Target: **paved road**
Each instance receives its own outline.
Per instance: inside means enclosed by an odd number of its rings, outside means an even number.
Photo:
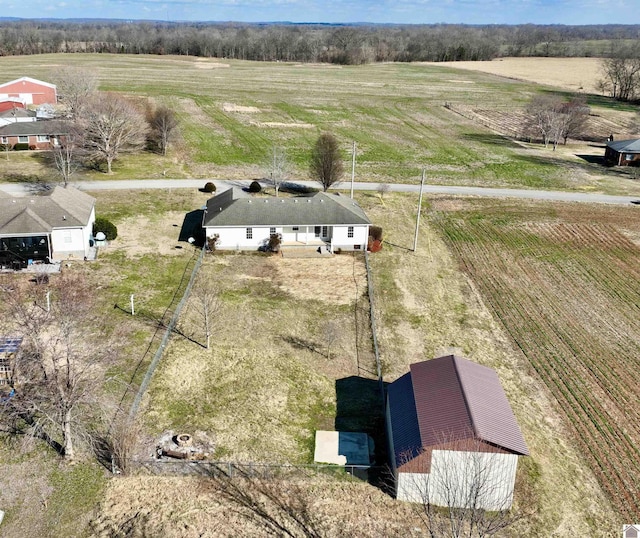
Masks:
[[[640,193],[637,197],[629,196],[618,196],[589,193],[499,188],[433,185],[425,185],[424,192],[428,194],[444,194],[464,196],[474,196],[500,198],[514,198],[538,200],[595,203],[622,204],[627,205],[636,201],[640,201]],[[184,188],[201,188],[207,180],[203,179],[192,180],[188,179],[165,179],[161,180],[144,180],[84,181],[72,183],[79,188],[88,191],[130,189],[161,189]],[[22,184],[0,183],[0,190],[13,195],[23,195],[28,191],[26,186]],[[212,180],[217,186],[220,192],[231,186],[247,187],[251,180]],[[389,191],[400,192],[418,192],[420,187],[416,184],[389,184]],[[376,190],[380,187],[378,183],[355,182],[354,190]],[[310,181],[297,181],[295,184],[312,187],[317,187],[318,183]],[[350,187],[350,182],[342,182],[336,187],[347,191]]]

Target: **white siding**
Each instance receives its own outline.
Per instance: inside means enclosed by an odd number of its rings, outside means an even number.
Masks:
[[[89,254],[90,241],[93,231],[93,225],[95,221],[95,208],[93,208],[86,226],[73,228],[62,228],[54,229],[51,234],[51,242],[52,256],[54,260],[64,259],[70,257],[83,258]]]
[[[518,456],[511,454],[434,450],[432,454],[431,473],[398,473],[397,484],[397,498],[401,500],[420,503],[425,502],[439,506],[478,508],[488,510],[502,510],[510,508],[512,503]]]
[[[365,250],[368,242],[368,225],[353,225],[353,238],[348,237],[348,226],[327,226],[327,237],[315,237],[315,225],[300,226],[295,231],[292,226],[276,227],[277,232],[282,234],[282,242],[315,243],[322,240],[331,240],[331,244],[334,251],[339,248],[343,250]],[[256,250],[267,243],[270,237],[270,227],[252,227],[252,239],[246,239],[246,227],[206,227],[206,236],[209,238],[219,234],[219,243],[217,248],[224,250]],[[360,249],[354,249],[354,245],[359,245]]]
[[[217,248],[221,250],[257,250],[268,243],[270,236],[270,227],[250,227],[252,231],[252,238],[247,240],[247,227],[237,227],[232,228],[222,227],[217,228],[211,227],[206,227],[206,238],[210,238],[217,234],[219,235],[219,241]]]
[[[365,250],[367,246],[368,238],[368,225],[356,225],[352,226],[353,230],[353,237],[348,237],[349,226],[335,225],[333,227],[331,241],[333,250],[340,248],[342,250],[358,250],[354,248],[355,244],[360,246],[359,250]]]
[[[84,239],[85,237],[84,228],[61,228],[59,229],[54,229],[51,234],[52,244],[52,252],[53,258],[58,260],[66,258],[70,256],[75,256],[84,257],[86,252]],[[88,246],[88,238],[87,243]]]

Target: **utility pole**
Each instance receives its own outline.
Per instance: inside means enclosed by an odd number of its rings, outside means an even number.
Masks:
[[[417,249],[418,237],[419,227],[420,223],[421,209],[423,194],[423,190],[425,178],[425,170],[423,167],[420,187],[419,202],[416,222],[416,226],[414,239],[413,252],[415,253]]]
[[[356,153],[356,143],[357,142],[353,141],[352,152],[352,164],[351,185],[351,189],[350,198],[353,199],[354,195],[354,185],[355,175]]]

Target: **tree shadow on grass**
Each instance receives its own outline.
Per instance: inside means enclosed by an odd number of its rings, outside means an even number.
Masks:
[[[512,148],[521,148],[518,144],[514,142],[511,138],[497,134],[485,133],[466,133],[461,136],[465,140],[476,142],[483,144],[488,144]]]

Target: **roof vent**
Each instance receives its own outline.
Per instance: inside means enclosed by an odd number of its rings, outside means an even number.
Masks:
[[[311,203],[311,199],[307,199],[307,202],[310,203]]]
[[[298,203],[298,200],[296,199],[294,199],[294,203]]]
[[[62,218],[64,220],[66,220],[66,215],[63,215]]]
[[[266,199],[263,201],[266,203],[268,203],[268,200]]]
[[[284,203],[286,201],[283,199],[281,199],[281,203]]]
[[[252,202],[252,200],[248,200],[248,203],[251,204]]]

